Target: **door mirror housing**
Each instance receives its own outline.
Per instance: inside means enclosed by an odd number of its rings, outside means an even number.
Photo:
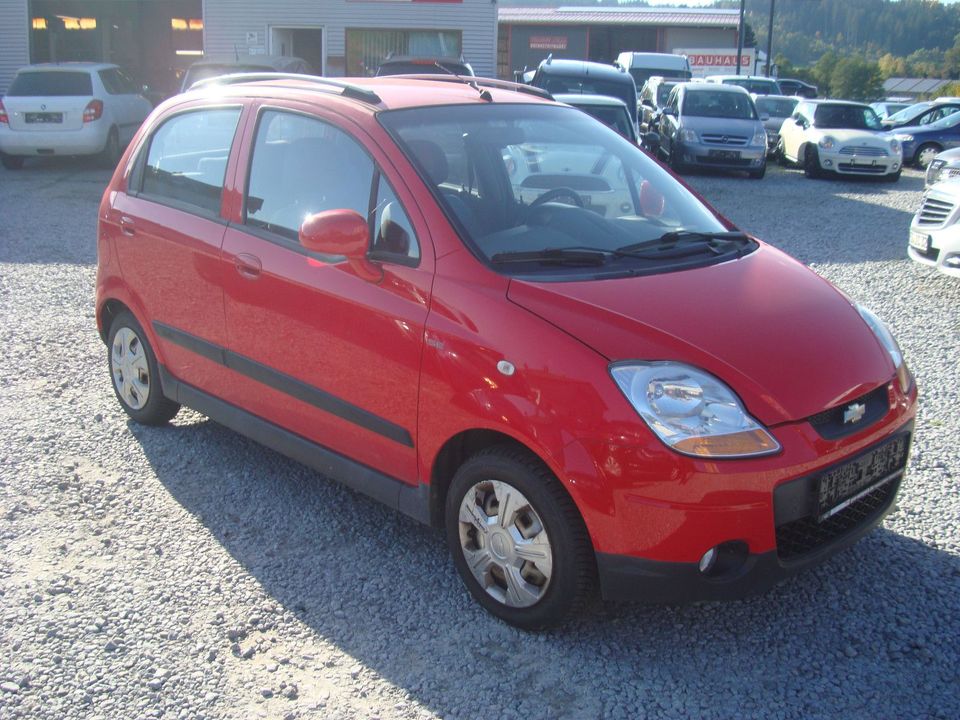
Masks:
[[[369,241],[369,227],[365,218],[355,211],[346,209],[335,209],[309,215],[300,226],[299,239],[302,246],[308,250],[324,255],[343,256],[358,276],[370,281],[378,282],[382,277],[382,269],[370,261],[367,256]]]
[[[763,114],[761,115],[760,116],[760,121],[763,122],[767,122],[771,119],[769,114]]]
[[[677,113],[675,109],[671,106],[667,106],[662,109],[661,114],[665,116],[671,116],[676,117]]]

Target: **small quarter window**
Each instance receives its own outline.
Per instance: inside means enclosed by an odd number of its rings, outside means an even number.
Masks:
[[[240,114],[240,108],[220,108],[182,113],[165,122],[154,134],[151,140],[144,170],[141,190],[144,195],[161,200],[167,200],[196,207],[214,214],[219,214],[226,167]]]
[[[413,264],[420,259],[419,245],[408,217],[392,188],[383,176],[380,176],[376,204],[372,212],[373,226],[373,242],[371,254],[375,258],[409,264]]]

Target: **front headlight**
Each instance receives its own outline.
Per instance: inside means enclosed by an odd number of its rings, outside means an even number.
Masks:
[[[611,376],[640,416],[661,441],[676,452],[697,457],[729,458],[765,455],[778,452],[781,447],[765,428],[749,415],[733,391],[717,378],[692,366],[675,362],[624,362],[610,366]]]
[[[939,181],[943,168],[947,165],[946,161],[941,159],[935,159],[929,163],[927,170],[925,183],[928,185],[932,185]]]
[[[914,137],[909,134],[897,134],[893,137],[897,140],[902,143],[908,143],[913,141]]]
[[[767,141],[767,136],[766,132],[764,128],[761,127],[756,129],[754,135],[752,139],[751,144],[757,146],[765,146]]]
[[[681,132],[681,137],[684,142],[693,143],[698,143],[698,138],[697,133],[691,129],[683,129]]]
[[[857,309],[864,320],[873,332],[883,347],[888,351],[895,366],[898,381],[902,392],[907,394],[912,384],[912,377],[906,365],[901,349],[886,324],[882,321],[871,310],[857,304]]]
[[[818,142],[818,144],[822,149],[829,150],[833,148],[835,144],[835,139],[830,136],[823,136]]]
[[[889,144],[892,153],[897,154],[901,154],[901,145],[899,141],[895,138],[891,139]]]

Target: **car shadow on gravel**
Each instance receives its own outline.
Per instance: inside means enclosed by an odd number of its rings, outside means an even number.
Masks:
[[[188,413],[181,424],[157,430],[129,424],[161,483],[272,598],[319,635],[441,717],[581,718],[586,717],[958,717],[960,650],[956,628],[960,627],[960,560],[953,554],[883,528],[849,550],[757,598],[737,602],[668,607],[600,603],[562,629],[541,635],[520,633],[485,614],[467,595],[447,555],[442,534],[406,518],[212,422]],[[184,557],[184,568],[206,572]],[[233,607],[239,619],[250,609]],[[316,660],[318,677],[328,671]]]

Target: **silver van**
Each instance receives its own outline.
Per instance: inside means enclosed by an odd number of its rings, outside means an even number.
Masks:
[[[666,79],[685,81],[692,79],[692,73],[688,58],[684,55],[667,53],[631,52],[623,52],[618,55],[614,65],[630,73],[639,89],[652,76],[661,76]]]

